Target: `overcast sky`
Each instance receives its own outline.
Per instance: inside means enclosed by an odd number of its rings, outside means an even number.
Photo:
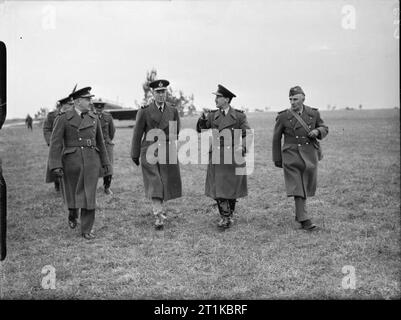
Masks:
[[[364,108],[392,108],[399,105],[399,23],[398,1],[389,0],[339,1],[335,0],[319,1],[280,0],[276,1],[249,1],[90,1],[86,2],[70,1],[6,1],[0,2],[0,39],[6,43],[8,58],[8,118],[25,117],[27,113],[34,114],[40,107],[53,108],[57,100],[68,95],[77,82],[79,87],[90,86],[96,96],[119,101],[127,107],[135,107],[134,100],[140,102],[143,96],[142,85],[147,71],[155,67],[159,78],[169,79],[173,90],[183,90],[186,95],[194,94],[196,108],[215,106],[212,93],[221,83],[237,95],[232,104],[236,107],[282,109],[288,107],[288,91],[291,86],[301,85],[306,93],[306,104],[323,109],[329,104],[342,108],[362,104]]]

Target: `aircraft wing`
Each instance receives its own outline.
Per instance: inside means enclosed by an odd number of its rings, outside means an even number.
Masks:
[[[138,111],[139,110],[129,109],[108,109],[104,111],[106,111],[112,115],[113,119],[122,120],[134,120],[136,119],[136,115]]]

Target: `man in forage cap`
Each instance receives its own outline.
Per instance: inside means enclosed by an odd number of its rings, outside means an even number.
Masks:
[[[94,100],[93,103],[95,113],[98,117],[100,121],[103,136],[110,163],[110,170],[107,174],[102,171],[104,191],[107,195],[112,195],[113,193],[111,189],[111,185],[113,170],[113,152],[114,144],[112,141],[116,132],[113,120],[112,115],[104,110],[105,106],[105,102],[100,100]]]
[[[278,113],[273,135],[272,150],[273,160],[276,167],[283,168],[287,197],[294,197],[295,205],[295,220],[301,224],[301,228],[310,231],[315,230],[316,226],[312,221],[310,216],[306,208],[306,201],[307,197],[314,196],[317,188],[317,173],[318,161],[322,158],[321,154],[318,139],[323,139],[328,133],[328,129],[320,115],[318,109],[310,107],[304,104],[305,98],[305,94],[300,86],[290,87],[289,98],[291,107]],[[281,145],[282,136],[284,136],[284,143]]]

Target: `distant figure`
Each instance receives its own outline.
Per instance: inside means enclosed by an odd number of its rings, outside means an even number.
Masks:
[[[56,110],[49,112],[44,122],[43,127],[43,132],[44,138],[48,146],[50,146],[50,140],[56,118],[61,114],[65,112],[64,110],[72,109],[73,101],[70,97],[66,97],[57,101]],[[60,179],[53,175],[51,173],[49,169],[48,163],[47,162],[46,171],[46,183],[54,182],[54,186],[57,193],[60,189],[60,182],[59,184]]]
[[[290,89],[289,96],[291,107],[278,113],[274,130],[272,146],[272,153],[275,166],[284,169],[284,177],[287,195],[289,197],[294,197],[295,205],[295,220],[300,223],[303,229],[311,231],[316,228],[306,210],[306,198],[315,195],[317,184],[317,173],[318,161],[322,156],[318,150],[319,146],[316,139],[323,139],[328,133],[328,128],[324,123],[320,116],[318,109],[304,105],[305,95],[301,87],[297,86]],[[281,141],[284,134],[284,144],[281,146]]]
[[[26,126],[27,124],[27,129],[29,129],[33,130],[32,125],[33,120],[31,116],[28,114],[25,120]]]
[[[105,102],[99,101],[95,101],[93,102],[95,113],[97,115],[100,121],[103,136],[106,148],[111,166],[109,171],[106,176],[102,170],[101,175],[103,178],[104,192],[109,195],[113,194],[110,188],[111,184],[112,177],[113,171],[113,150],[114,144],[112,141],[114,137],[115,133],[115,129],[113,119],[110,113],[104,111]]]

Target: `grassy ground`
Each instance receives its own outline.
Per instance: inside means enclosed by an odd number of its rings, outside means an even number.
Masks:
[[[44,184],[45,166],[48,150],[39,127],[35,127],[32,133],[24,127],[10,127],[2,130],[0,146],[5,178],[8,184],[8,256],[2,265],[1,294],[3,299],[220,299],[389,299],[400,298],[400,139],[399,110],[367,111],[343,111],[321,112],[330,130],[329,135],[323,142],[324,158],[320,163],[317,197],[309,199],[308,207],[321,231],[310,233],[300,230],[294,219],[293,199],[286,198],[282,170],[274,168],[271,159],[271,142],[275,113],[252,113],[248,115],[250,124],[255,130],[255,170],[248,180],[249,196],[238,201],[235,227],[224,232],[217,231],[218,214],[212,200],[204,196],[206,165],[182,165],[183,197],[167,203],[168,221],[164,231],[155,232],[149,203],[144,197],[141,169],[134,167],[129,157],[129,151],[132,128],[118,128],[115,141],[115,174],[112,186],[115,195],[111,197],[99,192],[95,226],[96,240],[89,242],[79,237],[79,231],[68,229],[66,210],[51,184]],[[56,270],[56,290],[42,289],[42,267],[52,265]],[[347,265],[355,267],[356,289],[342,289],[342,268]],[[183,127],[194,127],[196,118],[184,118]]]

